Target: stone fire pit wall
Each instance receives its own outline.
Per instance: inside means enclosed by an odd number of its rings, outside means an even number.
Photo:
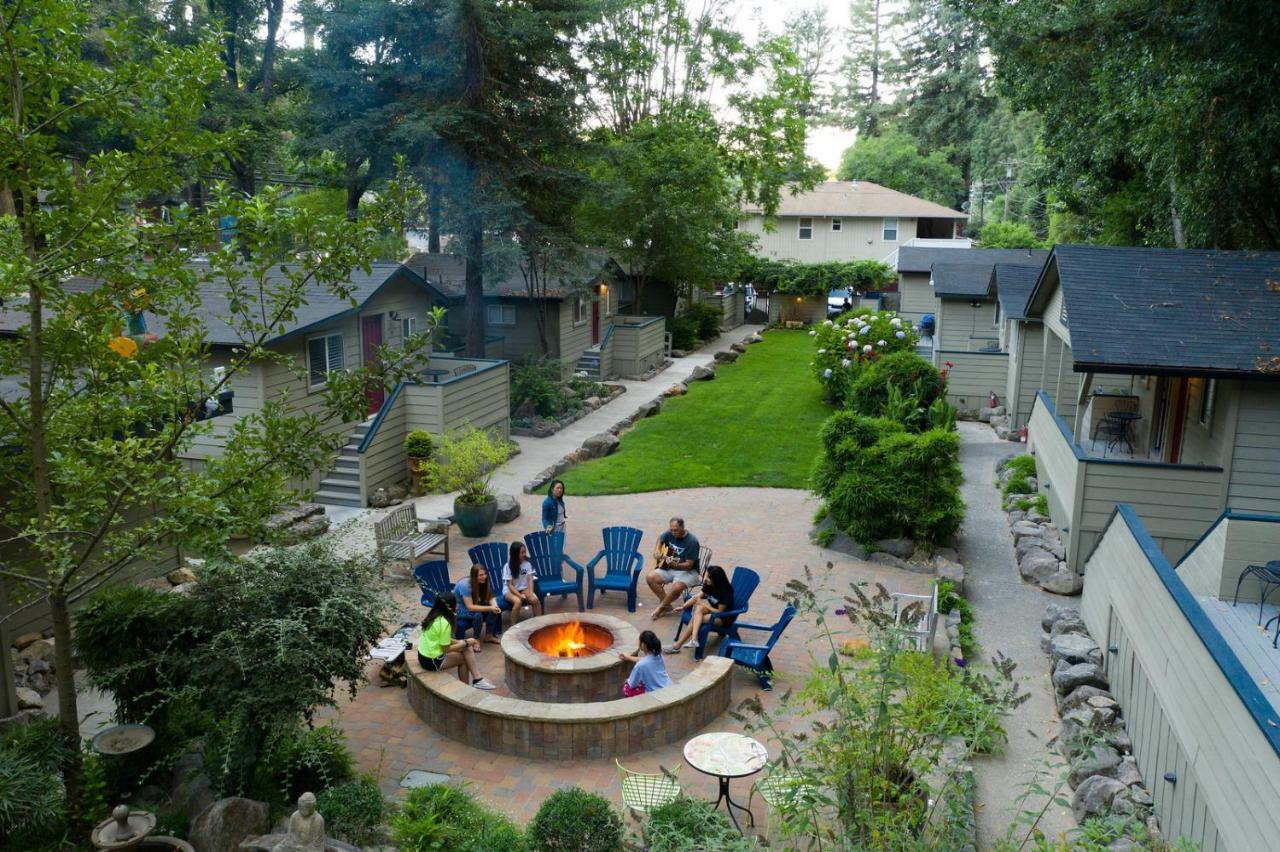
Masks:
[[[723,713],[729,707],[733,665],[726,657],[711,657],[671,687],[635,697],[588,703],[543,703],[498,695],[465,685],[450,672],[422,672],[413,653],[406,654],[409,700],[416,713],[437,732],[473,747],[520,757],[557,760],[606,759],[650,750],[657,746],[686,739]]]
[[[505,684],[514,696],[532,701],[577,703],[607,701],[618,698],[632,665],[619,658],[619,652],[634,653],[638,643],[638,630],[620,618],[595,613],[561,613],[529,619],[503,633],[501,645],[505,660]],[[540,629],[570,623],[576,621],[612,633],[613,642],[610,648],[590,656],[577,658],[551,658],[529,645],[529,636]]]

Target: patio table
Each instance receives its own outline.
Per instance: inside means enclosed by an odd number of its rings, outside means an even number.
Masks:
[[[713,808],[724,802],[729,816],[735,827],[742,831],[734,813],[734,807],[745,812],[749,819],[749,826],[754,827],[754,817],[750,809],[734,801],[731,797],[729,787],[730,779],[745,777],[759,773],[769,761],[766,747],[754,739],[741,734],[726,732],[714,732],[697,736],[686,743],[683,751],[686,762],[696,770],[705,774],[717,777],[719,782],[719,794]]]
[[[1133,438],[1133,424],[1142,419],[1142,415],[1135,412],[1117,411],[1112,411],[1107,413],[1105,417],[1117,423],[1117,428],[1114,432],[1114,438],[1108,443],[1108,447],[1117,447],[1122,440],[1126,445],[1130,454],[1134,453]]]
[[[420,371],[421,375],[433,382],[438,382],[442,376],[450,375],[452,371],[447,369],[433,368],[427,368]]]

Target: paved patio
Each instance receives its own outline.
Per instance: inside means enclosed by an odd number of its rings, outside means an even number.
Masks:
[[[882,582],[892,590],[923,593],[930,578],[871,564],[809,543],[808,534],[817,501],[802,491],[753,488],[717,488],[586,498],[567,497],[569,524],[566,551],[584,565],[600,548],[599,528],[620,523],[644,529],[643,551],[647,553],[673,513],[684,516],[691,531],[714,552],[715,562],[728,568],[742,564],[758,571],[762,579],[746,621],[771,624],[784,606],[775,597],[790,579],[802,577],[806,565],[822,573],[828,560],[835,565],[829,581],[833,609],[849,582]],[[399,781],[412,770],[422,770],[469,782],[482,800],[522,822],[530,819],[540,802],[555,789],[577,785],[620,802],[614,761],[541,761],[513,758],[476,749],[436,734],[413,713],[404,690],[370,684],[361,689],[355,700],[322,715],[321,721],[333,721],[342,727],[361,770],[374,774],[387,794],[404,795]],[[772,709],[787,690],[801,685],[812,664],[811,654],[825,660],[829,650],[812,625],[795,621],[784,636],[773,656],[778,672],[773,693],[760,692],[755,678],[743,670],[734,673],[732,706],[757,695]],[[626,619],[642,630],[651,627],[652,596],[641,582],[640,599],[644,606],[633,615],[626,612],[624,596],[613,594],[597,599],[597,610]],[[680,742],[624,758],[624,765],[643,772],[682,765]],[[506,541],[535,529],[542,495],[521,495],[522,518],[495,529],[491,539]],[[679,771],[682,784],[691,795],[715,799],[716,781],[685,766]],[[403,621],[421,618],[417,589],[405,580],[396,595]],[[501,650],[488,644],[478,659],[483,673],[497,681],[502,669]],[[451,574],[456,580],[466,568],[465,548],[479,542],[461,538],[454,532]],[[691,650],[665,660],[673,677],[679,678],[695,665]],[[743,725],[725,713],[704,730],[742,731]],[[670,615],[658,622],[657,632],[665,643],[674,632],[676,620]],[[750,778],[733,782],[734,798],[747,799]],[[548,598],[548,612],[572,610],[575,604]],[[757,820],[764,817],[762,805],[756,801]],[[764,740],[776,758],[777,744]],[[716,653],[714,639],[708,653]]]

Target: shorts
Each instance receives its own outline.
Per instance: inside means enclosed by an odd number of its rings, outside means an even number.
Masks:
[[[676,571],[665,568],[656,569],[658,577],[662,580],[663,584],[667,584],[676,581],[683,583],[688,588],[692,588],[698,584],[700,576],[698,570]]]
[[[418,657],[419,665],[425,670],[438,672],[442,670],[442,666],[445,658],[443,654],[434,658],[428,658],[419,652]]]
[[[622,686],[622,692],[625,697],[633,697],[644,694],[646,690],[643,684],[632,686],[628,683],[624,682]]]

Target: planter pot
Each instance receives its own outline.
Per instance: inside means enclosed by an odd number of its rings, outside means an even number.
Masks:
[[[479,538],[487,536],[492,529],[496,520],[497,510],[497,502],[496,498],[481,504],[465,503],[455,499],[454,504],[454,517],[458,525],[459,530],[464,537]]]

